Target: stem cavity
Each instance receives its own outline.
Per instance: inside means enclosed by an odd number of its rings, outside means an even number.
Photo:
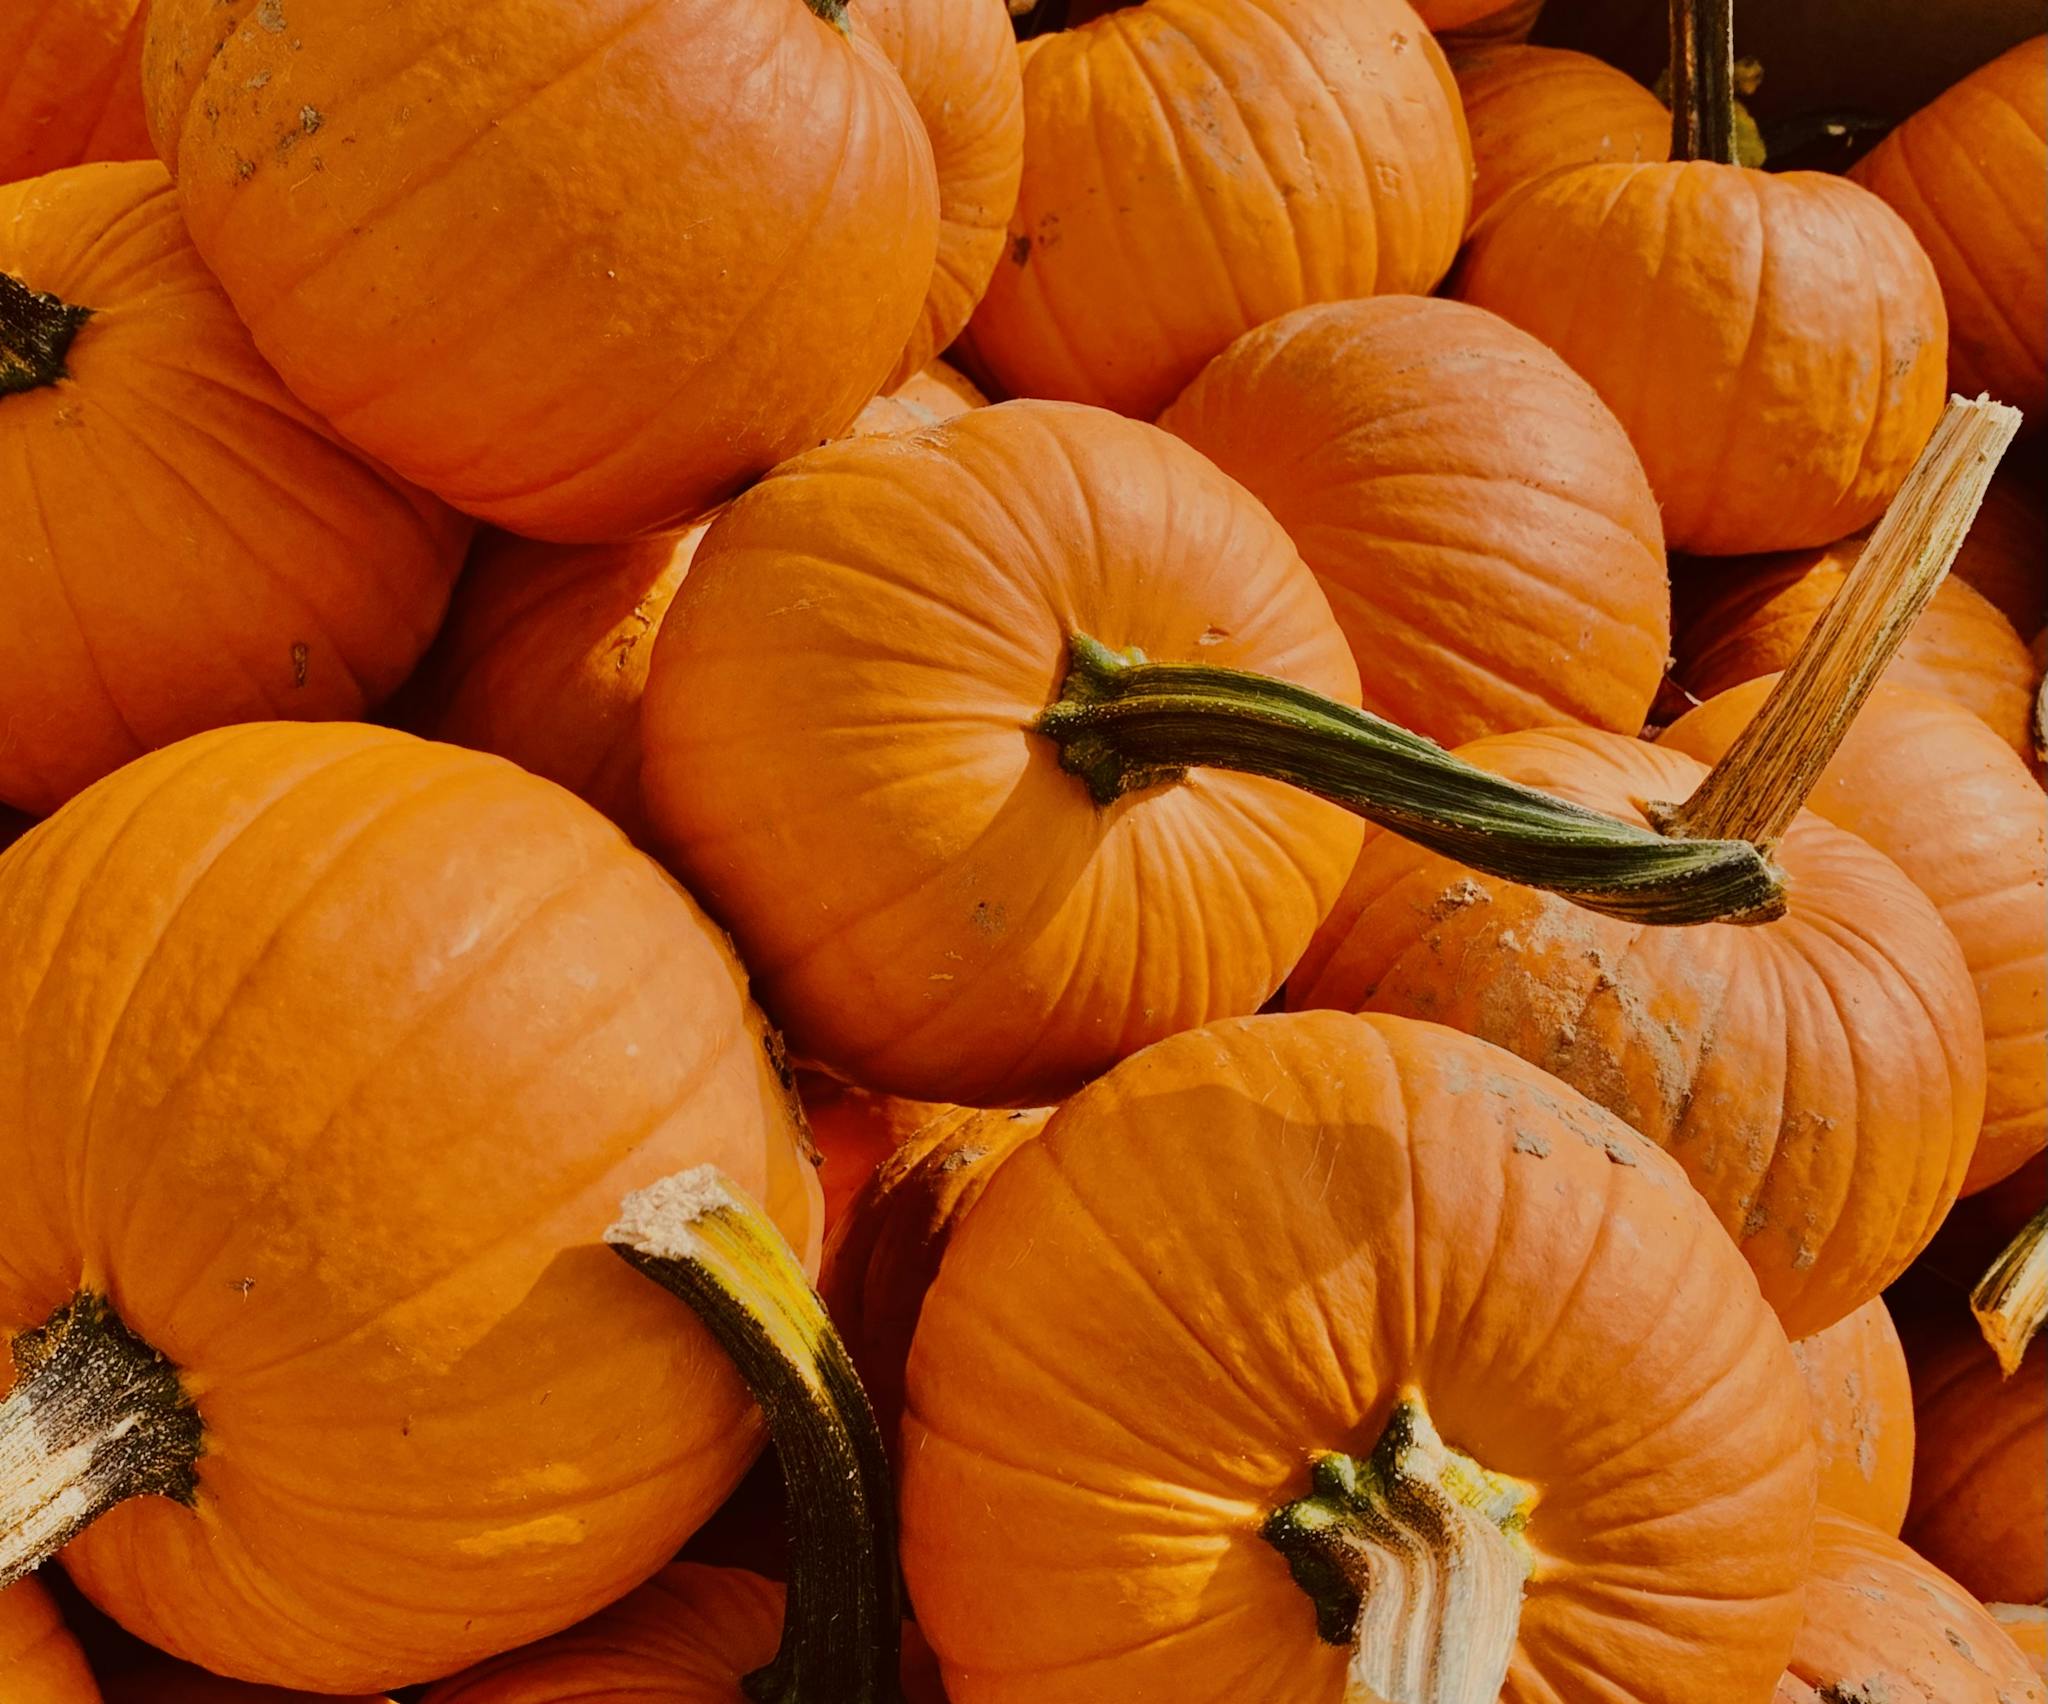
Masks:
[[[2048,1208],[2042,1209],[2021,1229],[1971,1292],[1971,1307],[1985,1339],[1997,1356],[2003,1373],[2008,1378],[2019,1370],[2031,1340],[2048,1316]]]
[[[781,1460],[789,1499],[790,1582],[782,1641],[774,1661],[742,1683],[755,1704],[897,1704],[901,1628],[893,1492],[882,1439],[849,1358],[796,1258],[771,1221],[712,1165],[665,1179],[628,1197],[605,1241],[632,1266],[690,1306],[733,1360],[759,1403]]]
[[[38,292],[11,274],[0,272],[0,397],[41,388],[68,376],[64,360],[79,329],[90,316],[92,310],[71,306],[54,296]]]
[[[1328,1452],[1312,1457],[1310,1493],[1275,1510],[1260,1529],[1314,1605],[1318,1634],[1328,1644],[1351,1647],[1345,1704],[1496,1704],[1515,1645],[1523,1590],[1534,1560],[1523,1534],[1537,1493],[1525,1483],[1492,1473],[1442,1442],[1418,1392],[1404,1389],[1369,1459]]]
[[[15,1336],[11,1348],[17,1383],[0,1407],[0,1590],[27,1575],[117,1503],[136,1496],[161,1495],[189,1504],[197,1493],[196,1463],[204,1447],[201,1421],[169,1361],[129,1332],[102,1297],[82,1292],[39,1327]]]
[[[1981,397],[1973,402],[1953,396],[1923,451],[1847,576],[1760,709],[1688,800],[1652,809],[1652,820],[1668,835],[1709,839],[1740,838],[1770,853],[1791,824],[1869,695],[1947,572],[1964,540],[1997,465],[2021,424],[2018,411]]]
[[[1733,0],[1670,0],[1672,159],[1709,162],[1738,164]]]

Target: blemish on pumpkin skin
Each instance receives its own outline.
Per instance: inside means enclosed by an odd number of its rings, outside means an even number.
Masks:
[[[1007,922],[1006,909],[1001,903],[992,904],[986,901],[976,902],[970,914],[970,921],[976,931],[987,937],[994,938],[1004,931]]]
[[[586,1535],[586,1523],[570,1515],[554,1514],[514,1526],[455,1540],[454,1548],[464,1555],[488,1558],[524,1551],[558,1548],[580,1544]]]
[[[1010,263],[1020,268],[1028,263],[1032,246],[1032,240],[1029,234],[1020,234],[1013,239],[1008,251]]]
[[[256,23],[268,33],[281,34],[287,27],[280,0],[263,0],[255,15]]]
[[[1514,1152],[1533,1155],[1538,1158],[1546,1158],[1553,1152],[1551,1143],[1538,1132],[1522,1129],[1517,1131],[1513,1144]]]
[[[294,687],[305,687],[308,677],[310,652],[307,644],[300,642],[291,646],[291,659]]]

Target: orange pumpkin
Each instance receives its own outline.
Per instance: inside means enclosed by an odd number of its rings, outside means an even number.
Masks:
[[[1846,1704],[1853,1699],[1914,1704],[2042,1704],[2044,1690],[2022,1654],[1996,1620],[1958,1584],[1894,1538],[1823,1506],[1815,1524],[1813,1567],[1807,1586],[1806,1609],[1791,1663],[1777,1693],[1777,1704]]]
[[[470,534],[466,521],[348,450],[278,384],[189,242],[162,167],[140,162],[80,167],[0,189],[0,509],[13,517],[0,547],[0,800],[40,815],[141,752],[211,726],[252,719],[356,717],[402,682],[433,634]]]
[[[703,1331],[596,1244],[624,1189],[700,1160],[725,1166],[815,1261],[818,1198],[778,1053],[723,937],[669,880],[595,813],[501,760],[357,725],[256,724],[206,734],[137,761],[72,802],[0,859],[0,1152],[10,1184],[0,1203],[0,1327],[12,1340],[16,1387],[0,1412],[0,1432],[56,1450],[75,1434],[135,1422],[123,1467],[69,1492],[64,1454],[0,1492],[0,1575],[112,1505],[63,1552],[71,1576],[117,1621],[170,1653],[230,1675],[319,1691],[371,1690],[431,1676],[589,1614],[659,1568],[740,1476],[758,1439],[744,1391]],[[82,1365],[133,1381],[114,1411],[71,1411]]]
[[[938,196],[937,256],[920,319],[884,388],[894,391],[944,351],[964,329],[1001,257],[1021,178],[1024,142],[1022,86],[1015,40],[1003,0],[858,0],[849,15],[882,50],[903,81],[934,150]]]
[[[2006,469],[1992,483],[1952,573],[1992,603],[2021,636],[2038,633],[2048,614],[2048,500],[2040,487],[2045,469],[2038,458],[2031,465]]]
[[[1238,335],[1306,303],[1433,288],[1455,256],[1470,201],[1470,158],[1455,88],[1441,53],[1405,0],[1352,0],[1334,9],[1315,0],[1148,0],[1073,29],[1033,39],[1022,47],[1026,138],[1022,184],[1005,254],[971,323],[974,352],[1008,394],[1089,401],[1150,418]]]
[[[1510,44],[1524,42],[1537,21],[1545,0],[1422,0],[1417,9],[1429,29],[1448,44]]]
[[[890,393],[891,399],[920,426],[940,424],[974,408],[986,406],[989,399],[961,372],[943,361],[933,361]]]
[[[11,1704],[100,1704],[100,1694],[76,1640],[66,1629],[55,1604],[44,1587],[30,1577],[0,1591],[0,1694]]]
[[[2048,1340],[2035,1338],[2019,1371],[2008,1379],[1970,1321],[1957,1310],[1942,1330],[1909,1338],[1918,1442],[1911,1505],[1903,1532],[1908,1543],[1982,1599],[2019,1603],[2048,1602]]]
[[[1904,1350],[1883,1299],[1875,1298],[1837,1323],[1791,1345],[1809,1397],[1819,1465],[1821,1503],[1894,1536],[1904,1521],[1911,1486],[1914,1443],[1913,1398]]]
[[[1448,745],[1510,729],[1577,721],[1633,734],[1644,724],[1669,648],[1669,602],[1657,505],[1626,434],[1592,390],[1544,347],[1498,318],[1455,302],[1394,296],[1304,308],[1243,336],[1210,364],[1158,421],[1245,485],[1283,525],[1324,588],[1359,666],[1365,708]]]
[[[1855,180],[1880,196],[1903,217],[1930,256],[1945,297],[1950,325],[1950,384],[1965,395],[1985,391],[2020,408],[2035,426],[2048,401],[2048,214],[2030,188],[2048,169],[2048,37],[2036,35],[1978,69],[1907,119],[1852,170]]]
[[[1966,1194],[1991,1186],[2048,1146],[2048,918],[2042,903],[2048,884],[2048,850],[2039,790],[2027,769],[1982,722],[1946,698],[1885,685],[1875,692],[1808,799],[1809,808],[1892,858],[1930,899],[1960,944],[1975,983],[1985,1036],[1987,1087],[1982,1127],[1963,1187]],[[1720,759],[1763,702],[1775,677],[1764,677],[1718,695],[1665,730],[1659,741],[1707,762]]]
[[[1719,565],[1698,567],[1691,576],[1693,596],[1680,591],[1674,675],[1696,698],[1710,698],[1743,682],[1783,669],[1841,587],[1868,538],[1860,534],[1824,549],[1763,560],[1736,576],[1722,579]],[[1906,639],[1885,678],[1889,684],[1936,694],[1968,707],[2023,757],[2031,755],[2029,723],[2038,673],[2023,642],[1996,608],[1961,579],[1944,581]]]
[[[1762,1698],[1783,1666],[1798,1620],[1815,1468],[1796,1367],[1752,1280],[1676,1167],[1621,1124],[1517,1059],[1432,1025],[1321,1013],[1236,1020],[1162,1041],[1082,1091],[1003,1164],[955,1233],[919,1321],[910,1361],[902,1494],[906,1578],[955,1704],[1153,1699],[1321,1704],[1335,1697],[1678,1700]],[[1434,1658],[1436,1685],[1424,1691],[1413,1675]]]
[[[382,0],[338,0],[292,11],[290,0],[155,0],[145,69],[152,136],[174,175],[192,238],[286,384],[357,444],[458,506],[522,534],[584,542],[673,529],[785,456],[842,430],[889,375],[918,321],[937,246],[937,195],[929,144],[903,85],[876,47],[845,34],[840,0],[414,0],[394,13]]]
[[[11,0],[0,20],[0,185],[84,162],[149,160],[153,153],[144,121],[140,69],[147,14],[146,0]]]
[[[949,1109],[940,1105],[869,1093],[813,1071],[800,1070],[797,1077],[798,1091],[819,1156],[826,1234],[830,1235],[878,1166],[933,1117]]]
[[[1505,44],[1475,48],[1453,54],[1451,63],[1465,111],[1475,169],[1472,215],[1475,222],[1513,190],[1561,168],[1607,162],[1664,162],[1670,157],[1670,114],[1654,94],[1626,74],[1589,55],[1558,48]]]
[[[2030,1664],[2035,1675],[2048,1682],[2048,1608],[2039,1605],[1990,1604],[1985,1606],[1988,1614],[1999,1624]]]
[[[343,1698],[229,1680],[167,1658],[155,1657],[100,1673],[100,1682],[105,1704],[392,1704],[387,1696],[361,1694]]]

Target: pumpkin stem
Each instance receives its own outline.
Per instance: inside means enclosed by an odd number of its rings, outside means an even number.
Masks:
[[[807,7],[823,22],[850,38],[852,33],[848,17],[847,0],[804,0]]]
[[[2005,1376],[2011,1377],[2020,1367],[2033,1336],[2048,1316],[2048,1208],[2041,1210],[2023,1227],[1990,1267],[1971,1293],[1971,1307],[1986,1341],[1996,1353]]]
[[[1484,873],[1558,893],[1589,909],[1648,923],[1763,922],[1783,913],[1780,875],[1747,844],[1677,841],[1480,770],[1405,728],[1283,680],[1206,664],[1149,662],[1140,652],[1118,653],[1087,635],[1073,635],[1062,695],[1039,716],[1034,730],[1058,744],[1062,766],[1085,781],[1097,803],[1106,807],[1124,794],[1180,780],[1191,767],[1214,766],[1289,783]]]
[[[38,389],[66,377],[65,357],[79,328],[91,317],[92,310],[71,306],[54,296],[34,291],[18,278],[0,270],[0,397]]]
[[[794,1254],[770,1220],[709,1164],[666,1179],[627,1197],[605,1241],[631,1265],[691,1306],[733,1360],[759,1403],[781,1460],[789,1499],[790,1582],[782,1641],[772,1664],[745,1679],[744,1690],[758,1704],[898,1704],[901,1629],[893,1488],[881,1435],[850,1359]]]
[[[1834,598],[1805,639],[1758,712],[1690,797],[1681,804],[1650,806],[1651,821],[1671,836],[1747,840],[1769,855],[1795,818],[1868,696],[1946,574],[1971,526],[1996,466],[2021,423],[2018,411],[1981,397],[1973,402],[1955,397]]]
[[[136,1496],[161,1495],[189,1504],[197,1492],[196,1462],[203,1448],[202,1424],[169,1361],[126,1329],[102,1297],[81,1292],[39,1327],[18,1334],[10,1345],[17,1383],[0,1407],[0,1590],[27,1575],[117,1503]]]
[[[1734,0],[1670,0],[1672,143],[1672,159],[1739,164],[1734,37]]]
[[[1537,1493],[1526,1483],[1490,1472],[1442,1441],[1417,1391],[1403,1391],[1371,1456],[1363,1462],[1340,1452],[1312,1457],[1310,1494],[1274,1510],[1261,1528],[1313,1605],[1322,1641],[1352,1649],[1345,1697],[1385,1704],[1496,1704],[1517,1637],[1522,1592],[1534,1560],[1523,1534]]]

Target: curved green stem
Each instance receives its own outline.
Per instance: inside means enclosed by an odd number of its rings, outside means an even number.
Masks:
[[[2030,1342],[2048,1316],[2048,1208],[2042,1209],[2022,1228],[1972,1291],[1971,1306],[1985,1340],[1993,1349],[2007,1378],[2019,1370]]]
[[[91,317],[91,310],[72,306],[56,297],[32,290],[12,274],[0,272],[0,398],[53,384],[67,375],[65,359],[79,328]]]
[[[1738,164],[1733,0],[1670,0],[1672,159]]]
[[[890,1469],[878,1427],[849,1358],[800,1265],[774,1225],[713,1166],[701,1166],[628,1196],[605,1241],[630,1264],[690,1306],[733,1360],[761,1407],[782,1463],[789,1501],[790,1582],[782,1641],[774,1661],[743,1683],[755,1704],[898,1704],[901,1619]]]
[[[1287,782],[1482,872],[1559,893],[1590,909],[1647,923],[1761,922],[1783,913],[1779,875],[1755,848],[1741,841],[1674,840],[1480,770],[1411,731],[1291,683],[1242,671],[1188,663],[1154,663],[1075,634],[1062,696],[1039,716],[1035,730],[1060,746],[1062,765],[1084,781],[1099,804],[1107,804],[1129,792],[1178,779],[1192,766],[1218,767]]]

